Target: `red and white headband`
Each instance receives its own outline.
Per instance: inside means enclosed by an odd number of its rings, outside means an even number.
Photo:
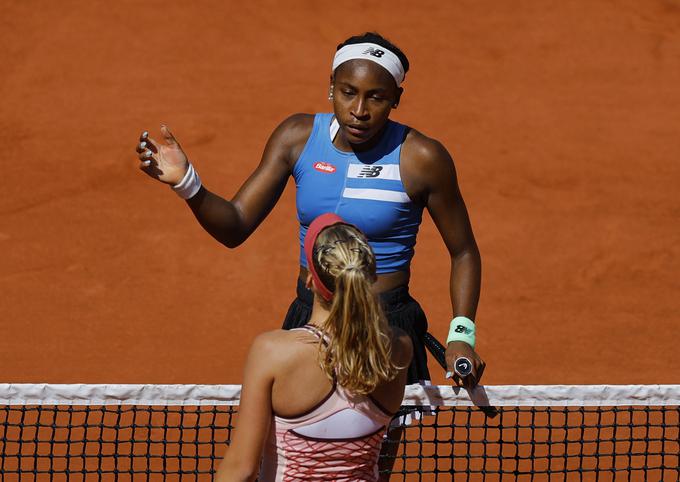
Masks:
[[[394,78],[398,87],[403,82],[405,75],[404,67],[399,59],[395,54],[384,47],[374,43],[359,43],[357,44],[345,45],[336,52],[333,62],[332,67],[333,72],[343,63],[350,60],[361,59],[369,60],[378,64],[387,70]]]

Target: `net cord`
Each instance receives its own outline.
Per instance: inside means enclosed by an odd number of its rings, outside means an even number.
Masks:
[[[458,387],[415,384],[406,386],[403,406],[557,406],[561,407],[578,406],[680,406],[680,385],[515,385],[481,386],[469,391]],[[241,385],[155,385],[133,384],[0,384],[0,405],[165,405],[170,406],[239,405]]]

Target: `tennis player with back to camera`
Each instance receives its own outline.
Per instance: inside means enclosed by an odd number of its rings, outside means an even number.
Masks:
[[[475,316],[481,285],[481,260],[451,157],[443,145],[414,129],[390,120],[389,115],[399,104],[403,90],[401,86],[409,67],[408,59],[397,47],[378,34],[368,33],[348,39],[338,46],[333,62],[329,93],[334,113],[320,114],[295,114],[283,121],[269,138],[259,165],[229,202],[203,187],[194,167],[167,126],[161,126],[162,141],[153,140],[144,131],[137,146],[141,169],[150,176],[170,185],[187,203],[204,229],[225,246],[233,248],[245,241],[269,213],[280,197],[289,177],[293,175],[297,188],[297,208],[300,225],[300,266],[296,298],[287,312],[284,329],[306,325],[312,312],[313,296],[305,284],[309,271],[302,247],[310,222],[324,211],[337,213],[364,232],[376,256],[378,278],[373,288],[380,296],[389,324],[401,328],[409,334],[414,344],[414,356],[408,374],[408,383],[430,379],[424,342],[428,322],[420,306],[409,294],[410,265],[424,207],[430,213],[451,257],[450,291],[453,313],[446,349],[446,364],[455,383],[473,387],[481,378],[486,365],[475,351]],[[461,373],[462,377],[453,369],[457,359]]]
[[[413,348],[410,338],[404,331],[388,325],[372,286],[376,278],[376,259],[366,239],[360,231],[331,212],[319,217],[311,223],[303,246],[309,269],[304,284],[313,292],[313,309],[307,325],[297,328],[267,332],[256,337],[247,357],[237,427],[215,479],[220,482],[254,480],[260,467],[259,479],[264,482],[286,480],[339,480],[378,481],[378,457],[385,431],[402,400]]]

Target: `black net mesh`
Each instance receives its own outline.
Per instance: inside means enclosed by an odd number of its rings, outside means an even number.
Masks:
[[[409,407],[402,412],[413,419],[409,424],[391,431],[385,446],[381,467],[392,472],[392,480],[517,480],[680,481],[680,407],[500,407],[491,413],[472,407],[443,407],[422,411]],[[132,481],[153,480],[210,481],[229,442],[237,416],[237,406],[137,406],[123,405],[87,406],[8,405],[0,407],[0,473],[3,481]]]
[[[385,444],[398,444],[397,456],[392,471],[392,480],[439,480],[474,481],[480,480],[557,481],[680,481],[679,407],[499,407],[492,416],[473,407],[438,407],[432,413],[405,429],[402,439],[398,443],[387,439]]]
[[[62,480],[66,481],[93,480],[211,480],[218,460],[223,454],[231,435],[236,407],[230,406],[117,406],[2,406],[0,420],[0,471],[3,481]]]

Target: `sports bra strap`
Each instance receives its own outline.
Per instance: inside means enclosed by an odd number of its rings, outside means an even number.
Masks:
[[[328,345],[329,340],[327,335],[318,327],[311,324],[307,324],[299,328],[295,328],[292,330],[303,330],[308,332],[312,334],[316,337],[321,340],[324,345]]]

